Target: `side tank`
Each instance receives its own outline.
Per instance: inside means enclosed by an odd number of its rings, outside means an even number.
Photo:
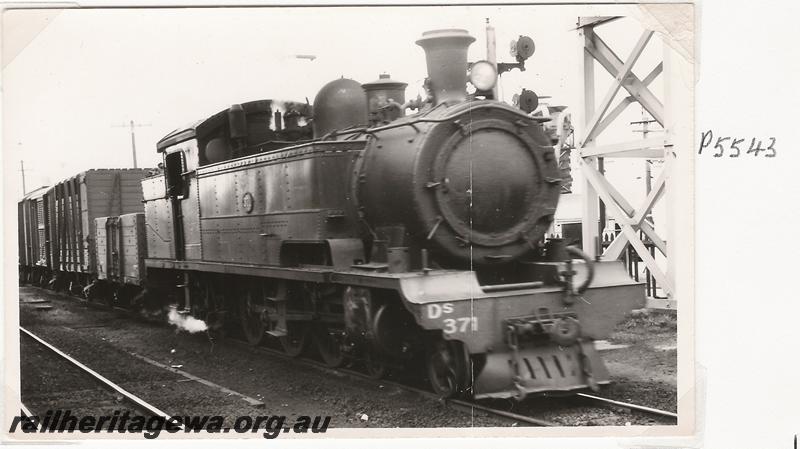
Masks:
[[[361,141],[315,142],[231,162],[201,167],[197,176],[200,213],[202,256],[203,261],[244,263],[263,265],[293,265],[297,263],[309,263],[347,267],[364,259],[359,230],[357,214],[350,197],[350,173],[365,144]],[[325,250],[304,260],[304,251],[313,253],[309,245],[323,245]],[[339,259],[341,246],[353,249]],[[286,244],[304,245],[286,252]],[[331,261],[319,254],[330,254]]]

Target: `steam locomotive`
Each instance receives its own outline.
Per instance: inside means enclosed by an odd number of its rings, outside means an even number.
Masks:
[[[158,298],[220,329],[235,324],[252,345],[274,337],[289,355],[298,356],[311,345],[332,368],[356,360],[374,377],[421,359],[433,390],[446,397],[464,393],[476,398],[522,398],[529,394],[567,392],[608,384],[610,376],[594,346],[594,340],[606,337],[627,312],[643,304],[644,291],[617,261],[595,261],[558,239],[545,239],[559,200],[561,177],[554,151],[539,118],[492,98],[491,91],[498,76],[492,63],[468,64],[467,49],[474,40],[464,29],[427,31],[417,42],[426,52],[428,99],[406,102],[405,84],[385,76],[365,85],[343,78],[324,85],[311,105],[266,100],[241,104],[167,135],[156,145],[163,158],[163,172],[142,179],[143,213],[96,218],[94,228],[97,280],[91,285],[96,292],[120,284],[145,286],[136,298]],[[468,76],[477,93],[467,95]],[[414,105],[417,113],[404,115]]]

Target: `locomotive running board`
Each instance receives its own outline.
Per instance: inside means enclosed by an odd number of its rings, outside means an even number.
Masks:
[[[144,260],[146,267],[153,268],[207,272],[253,276],[273,277],[279,279],[298,280],[314,282],[328,282],[332,270],[327,268],[308,267],[296,268],[228,263],[175,260],[167,259],[153,259],[149,258]]]
[[[474,277],[474,273],[443,270],[438,270],[427,272],[416,272],[388,273],[377,270],[354,268],[341,269],[330,266],[312,265],[304,265],[296,267],[288,267],[188,260],[160,259],[146,258],[144,262],[146,267],[152,269],[160,269],[205,272],[263,277],[321,283],[331,283],[369,287],[393,289],[401,289],[401,280],[406,279],[423,278],[428,279],[439,278],[454,279],[454,276]]]

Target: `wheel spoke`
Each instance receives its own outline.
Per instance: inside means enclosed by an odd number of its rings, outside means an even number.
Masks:
[[[241,324],[243,332],[249,344],[256,346],[260,344],[264,340],[265,334],[267,329],[258,307],[254,304],[252,292],[247,291],[243,299],[241,310]]]
[[[370,345],[365,351],[365,363],[367,372],[370,377],[374,379],[382,379],[387,373],[388,369],[384,357],[380,354],[378,350]]]
[[[298,357],[304,350],[306,342],[307,329],[305,325],[296,323],[287,323],[287,335],[280,338],[281,345],[283,346],[285,352],[291,357]]]
[[[332,334],[330,330],[326,327],[321,326],[315,332],[314,339],[319,353],[325,363],[332,368],[341,367],[345,361],[345,356],[340,343],[336,336]]]
[[[431,385],[435,392],[445,397],[449,397],[457,394],[467,388],[466,364],[461,345],[456,342],[439,341],[436,345],[434,351],[429,354],[428,361],[428,374]]]

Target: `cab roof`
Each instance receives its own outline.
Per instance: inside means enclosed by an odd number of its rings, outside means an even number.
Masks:
[[[227,114],[229,109],[227,108],[205,119],[198,120],[171,132],[157,142],[157,152],[164,152],[167,148],[179,143],[204,135],[209,131],[217,128],[227,123]],[[245,113],[264,112],[271,112],[273,100],[266,99],[240,103]]]

